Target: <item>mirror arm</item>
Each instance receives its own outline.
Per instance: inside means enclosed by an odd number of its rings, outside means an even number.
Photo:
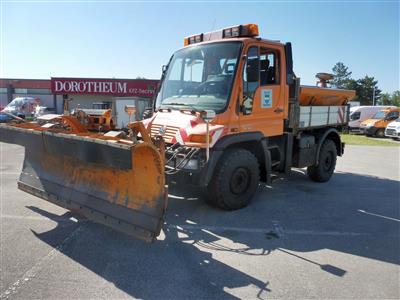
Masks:
[[[249,97],[247,95],[243,95],[243,97],[239,107],[239,111],[243,114],[246,115],[246,109],[244,103]]]

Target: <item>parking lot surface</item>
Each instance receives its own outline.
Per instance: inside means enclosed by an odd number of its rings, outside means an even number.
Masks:
[[[339,159],[335,175],[328,183],[313,183],[304,174],[304,170],[294,170],[288,178],[276,180],[271,187],[261,186],[249,207],[238,211],[226,212],[207,206],[197,190],[171,187],[166,221],[160,239],[152,244],[147,244],[88,221],[82,220],[63,209],[18,190],[16,186],[24,155],[23,148],[13,145],[0,144],[1,150],[1,258],[1,298],[20,299],[112,298],[173,299],[233,299],[238,298],[255,299],[278,298],[383,298],[400,299],[399,285],[400,279],[399,147],[347,146],[345,156]]]

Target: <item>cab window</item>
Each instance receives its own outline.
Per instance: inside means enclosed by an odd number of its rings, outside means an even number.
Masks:
[[[264,48],[260,48],[260,79],[261,85],[279,84],[279,57],[278,52],[268,49]]]
[[[350,115],[350,120],[355,121],[355,120],[359,120],[361,115],[361,112],[355,112]]]

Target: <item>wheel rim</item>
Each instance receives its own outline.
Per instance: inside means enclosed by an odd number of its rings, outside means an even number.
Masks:
[[[377,135],[379,137],[384,137],[384,131],[380,130],[378,130]]]
[[[332,152],[328,152],[324,159],[323,160],[323,165],[324,171],[328,171],[332,168],[333,158],[333,154]]]
[[[230,184],[230,188],[231,192],[237,195],[243,194],[247,191],[250,181],[251,177],[249,171],[242,167],[238,167],[233,173],[231,177]]]

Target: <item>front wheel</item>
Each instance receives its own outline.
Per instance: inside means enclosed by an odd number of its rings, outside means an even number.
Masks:
[[[385,136],[385,131],[382,127],[381,129],[378,129],[375,134],[376,137],[380,138],[384,138]]]
[[[255,193],[259,183],[259,165],[256,157],[251,152],[244,149],[235,148],[227,150],[215,168],[213,176],[207,188],[207,202],[213,204],[222,209],[229,210],[234,210],[247,206]]]
[[[320,151],[319,160],[316,165],[308,167],[307,171],[308,175],[313,181],[320,182],[325,182],[329,180],[333,174],[336,165],[337,155],[337,151],[335,143],[332,140],[328,139],[323,142]]]

